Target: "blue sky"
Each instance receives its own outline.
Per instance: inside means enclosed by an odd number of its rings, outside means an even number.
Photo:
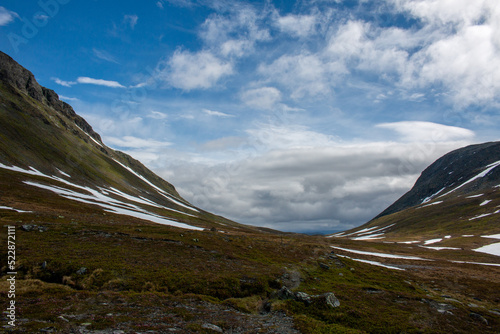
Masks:
[[[234,1],[204,0],[89,1],[63,0],[29,1],[3,0],[0,9],[0,48],[34,73],[39,83],[54,90],[93,126],[107,145],[131,154],[173,184],[186,199],[205,209],[243,223],[266,226],[288,231],[323,232],[347,229],[364,223],[380,212],[410,188],[422,170],[444,153],[464,145],[499,139],[500,65],[500,7],[496,0],[393,0]]]

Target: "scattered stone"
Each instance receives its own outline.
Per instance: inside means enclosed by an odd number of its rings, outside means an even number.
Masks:
[[[327,293],[317,296],[315,296],[313,297],[315,301],[316,302],[323,303],[327,306],[333,308],[339,307],[340,305],[340,301],[335,297],[334,293],[330,292],[327,292]]]
[[[493,309],[495,310],[490,310],[489,313],[499,316],[500,316],[500,310]]]
[[[206,323],[201,326],[202,329],[207,329],[212,330],[219,333],[223,333],[223,331],[220,327],[213,324],[207,323]]]
[[[76,274],[80,275],[84,275],[87,271],[87,268],[83,267],[82,267],[76,271]]]
[[[427,300],[425,299],[422,301],[428,304],[442,314],[454,314],[451,312],[450,311],[455,309],[455,307],[449,304],[443,303],[439,303],[433,300]]]
[[[58,316],[59,319],[65,321],[65,322],[69,322],[70,321],[62,316]]]
[[[21,226],[21,230],[28,232],[35,230],[38,226],[37,225],[25,224]]]
[[[344,276],[344,274],[343,273],[339,273],[339,276]]]
[[[281,300],[295,299],[295,294],[291,291],[285,286],[283,286],[277,293],[277,298]]]
[[[475,320],[483,323],[486,325],[488,325],[488,321],[484,317],[479,314],[475,313],[471,312],[473,313],[470,313],[470,317]]]
[[[296,293],[295,294],[295,298],[293,298],[297,301],[302,302],[308,305],[311,304],[311,296],[306,293],[302,292],[298,292]]]
[[[199,239],[196,238],[191,240],[195,241],[193,242],[199,242]]]
[[[319,265],[322,269],[329,270],[330,268],[330,266],[326,264],[322,263],[319,263]]]

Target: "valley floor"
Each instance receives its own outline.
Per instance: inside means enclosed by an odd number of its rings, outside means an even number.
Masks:
[[[40,205],[35,212],[18,212],[5,208],[1,209],[0,224],[15,226],[17,264],[16,299],[17,322],[15,328],[8,326],[5,316],[0,331],[8,333],[231,333],[499,333],[500,324],[500,262],[498,257],[466,249],[429,249],[410,244],[388,243],[376,240],[357,240],[265,232],[251,232],[228,228],[224,233],[215,230],[193,231],[140,221],[134,218],[107,213],[84,206],[47,212]],[[2,309],[7,310],[8,298],[6,233],[2,232],[0,297]],[[297,297],[320,295],[332,291],[341,304],[336,308]],[[24,208],[20,203],[9,203],[10,207]],[[290,291],[289,295],[283,293],[285,287]]]

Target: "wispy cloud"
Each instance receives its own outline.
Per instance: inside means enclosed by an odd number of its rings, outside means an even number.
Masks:
[[[403,122],[383,123],[376,125],[376,127],[392,130],[398,133],[404,141],[413,142],[434,142],[443,141],[466,140],[471,140],[475,137],[475,133],[473,131],[463,128],[453,126],[449,126],[430,122],[414,121],[401,121]]]
[[[104,80],[102,79],[97,79],[86,77],[79,77],[77,80],[78,83],[83,84],[90,84],[104,86],[112,88],[126,88],[126,87],[115,81]]]
[[[4,7],[0,6],[0,26],[5,26],[14,21],[14,19],[19,17],[20,16],[16,13],[7,9]]]
[[[208,109],[202,109],[202,112],[210,116],[223,117],[223,118],[230,117],[234,117],[234,115],[232,115],[217,111],[213,111]]]
[[[69,81],[65,81],[58,78],[51,78],[55,83],[65,87],[70,87],[76,84],[78,82]]]
[[[138,16],[134,14],[135,15],[124,15],[124,16],[123,20],[125,24],[129,26],[132,30],[136,28],[135,27],[137,23],[139,18]]]
[[[140,149],[145,148],[149,149],[162,148],[172,145],[172,143],[168,142],[163,142],[151,139],[145,139],[132,136],[125,136],[120,138],[114,137],[105,137],[106,142],[113,146],[124,148],[129,148]]]
[[[98,58],[105,61],[112,62],[112,63],[119,64],[119,63],[114,56],[112,56],[109,52],[102,50],[98,50],[100,49],[93,48],[92,50],[94,55]]]
[[[64,96],[63,95],[59,95],[59,97],[61,100],[74,102],[77,101],[81,101],[77,98]]]

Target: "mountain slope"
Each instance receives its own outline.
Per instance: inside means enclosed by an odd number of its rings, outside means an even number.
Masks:
[[[32,74],[0,52],[0,223],[3,227],[0,236],[0,304],[10,305],[15,301],[15,316],[11,310],[5,312],[3,330],[10,333],[168,333],[305,333],[498,333],[500,318],[498,310],[500,285],[500,266],[493,255],[466,250],[459,253],[434,253],[427,249],[408,245],[367,242],[285,233],[237,224],[194,207],[179,196],[173,186],[127,155],[108,148],[90,126],[53,92],[38,85]],[[15,270],[15,297],[11,297],[12,282]],[[384,252],[385,260],[373,255],[373,251]],[[379,218],[390,219],[406,210]]]
[[[411,238],[415,240],[422,238],[441,237],[452,234],[475,235],[495,234],[500,232],[500,142],[490,142],[466,147],[451,152],[443,156],[424,170],[412,189],[372,220],[366,224],[343,234],[362,239],[378,238]]]
[[[242,227],[242,226],[194,207],[179,195],[174,186],[157,176],[138,161],[123,153],[111,149],[104,144],[100,137],[84,119],[75,113],[72,107],[59,99],[55,92],[39,85],[31,72],[25,69],[6,54],[0,53],[0,178],[4,178],[4,185],[14,180],[13,174],[22,174],[16,186],[43,189],[47,196],[59,196],[72,201],[77,201],[82,205],[96,206],[108,212],[127,215],[136,218],[189,229],[218,228],[220,223]],[[4,193],[2,197],[4,206],[10,207],[4,201],[13,195]],[[29,210],[32,202],[24,201],[23,210]]]

